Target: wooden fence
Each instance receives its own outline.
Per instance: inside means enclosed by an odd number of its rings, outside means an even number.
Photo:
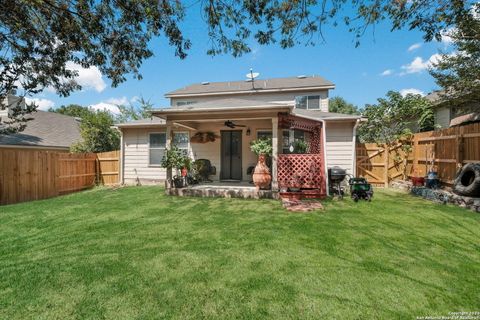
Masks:
[[[96,154],[97,158],[97,181],[102,184],[106,185],[110,185],[119,183],[119,162],[120,152],[118,149],[117,151],[105,152]]]
[[[430,169],[435,169],[444,184],[452,185],[459,167],[466,163],[473,162],[480,162],[480,122],[441,130],[417,133],[410,142],[400,142],[393,146],[388,147],[370,143],[365,144],[357,143],[357,175],[365,177],[373,184],[377,186],[386,186],[390,181],[413,176],[425,176]],[[411,148],[403,148],[404,144],[408,144]]]
[[[48,198],[89,188],[98,183],[112,184],[118,182],[118,157],[116,166],[106,162],[115,162],[111,160],[104,160],[105,156],[101,154],[99,159],[95,153],[82,154],[26,149],[1,148],[0,153],[0,205]],[[107,175],[103,176],[99,168],[105,168]],[[119,154],[114,152],[106,159],[110,159]],[[113,174],[117,167],[117,174]]]

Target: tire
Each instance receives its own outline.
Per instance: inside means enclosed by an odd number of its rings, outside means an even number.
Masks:
[[[358,202],[359,200],[358,194],[357,196],[356,193],[353,197],[354,202]]]
[[[454,181],[453,191],[458,194],[471,197],[480,196],[480,163],[470,163],[463,166]]]

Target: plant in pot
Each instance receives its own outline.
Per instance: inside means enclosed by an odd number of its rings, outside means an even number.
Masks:
[[[172,179],[171,183],[177,188],[184,187],[184,179],[180,176],[178,174],[178,170],[182,169],[185,163],[185,157],[179,149],[175,146],[171,146],[171,148],[166,150],[164,157],[162,159],[161,166],[167,170],[176,169],[177,173]]]
[[[305,141],[301,140],[296,140],[294,144],[294,149],[293,153],[296,154],[303,154],[307,153],[308,145]]]
[[[253,140],[250,144],[251,151],[255,153],[258,157],[258,161],[253,173],[252,178],[257,190],[261,188],[266,188],[270,185],[271,181],[271,176],[270,171],[266,163],[266,157],[272,155],[272,142],[270,138],[263,138],[261,139]]]
[[[188,173],[191,169],[192,165],[192,161],[188,156],[184,156],[182,160],[181,161],[181,175],[182,177],[186,177]]]

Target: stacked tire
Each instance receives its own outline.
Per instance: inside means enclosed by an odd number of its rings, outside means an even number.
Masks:
[[[458,194],[471,197],[480,197],[480,163],[470,163],[465,165],[464,165],[457,175],[453,187],[453,191]]]

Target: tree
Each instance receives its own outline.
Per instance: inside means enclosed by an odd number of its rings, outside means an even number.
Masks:
[[[136,103],[130,103],[127,105],[117,105],[120,114],[116,116],[116,121],[119,123],[129,122],[130,121],[144,119],[152,117],[151,112],[154,108],[153,104],[149,100],[145,100],[142,96]]]
[[[75,80],[77,73],[71,66],[76,65],[86,68],[96,67],[109,78],[113,87],[126,80],[126,75],[131,74],[141,80],[139,69],[144,60],[154,55],[148,45],[152,39],[164,36],[175,49],[175,54],[183,60],[191,46],[191,42],[185,38],[181,28],[181,21],[200,11],[190,9],[191,4],[175,0],[127,0],[115,1],[105,0],[91,1],[69,0],[19,0],[15,1],[2,1],[0,5],[0,101],[15,88],[22,88],[25,95],[38,93],[48,87],[54,89],[61,97],[81,88]],[[441,31],[457,24],[467,13],[473,0],[438,0],[434,1],[416,0],[363,0],[351,1],[339,0],[277,1],[261,0],[206,0],[195,3],[199,8],[207,28],[211,46],[207,53],[213,55],[223,53],[229,53],[238,56],[250,51],[251,37],[263,46],[278,42],[283,49],[301,43],[314,44],[322,39],[322,27],[330,23],[334,26],[344,22],[354,34],[357,44],[369,26],[385,20],[391,21],[392,30],[406,28],[422,30],[426,41],[441,38]],[[351,10],[343,10],[346,5],[351,6]]]
[[[377,104],[370,105],[366,105],[363,114],[368,119],[358,127],[358,133],[359,137],[362,142],[370,142],[391,144],[404,137],[412,134],[413,132],[431,130],[433,129],[434,117],[432,107],[429,101],[420,95],[409,94],[402,96],[399,92],[389,91],[385,98],[379,98]]]
[[[354,114],[356,115],[361,114],[360,113],[357,106],[353,105],[352,103],[348,103],[344,98],[340,97],[334,97],[330,99],[329,100],[329,112],[339,113],[346,114]]]
[[[449,36],[453,39],[454,49],[454,53],[443,53],[438,61],[433,67],[430,72],[435,79],[438,85],[444,89],[445,98],[450,100],[459,102],[470,101],[479,101],[480,97],[480,3],[473,6],[469,14],[453,29],[449,32]]]
[[[105,110],[93,110],[93,109],[72,104],[74,105],[63,106],[52,111],[62,114],[81,118],[81,122],[80,126],[82,141],[79,142],[71,146],[71,151],[80,153],[87,152],[104,152],[116,150],[120,149],[120,139],[118,130],[114,129],[114,116],[109,112]]]

